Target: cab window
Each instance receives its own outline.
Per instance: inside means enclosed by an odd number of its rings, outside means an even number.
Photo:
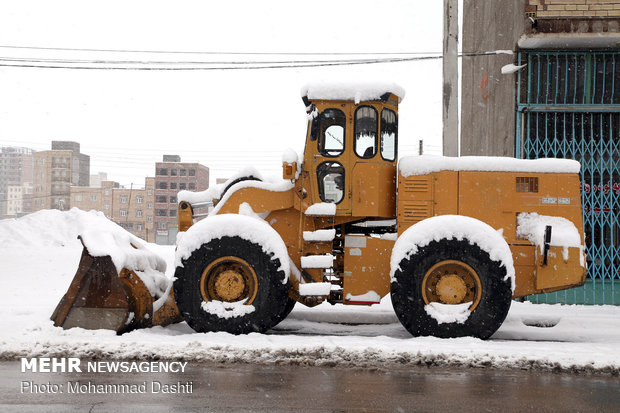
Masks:
[[[389,109],[383,109],[381,117],[381,155],[384,160],[393,161],[396,159],[397,130],[398,126],[396,114],[395,112]]]
[[[338,203],[343,200],[344,192],[344,169],[343,165],[337,162],[324,162],[317,167],[317,175],[320,198],[323,202]]]
[[[325,156],[337,156],[343,153],[345,140],[345,130],[346,118],[343,111],[336,109],[325,109],[320,115],[318,124],[319,132],[319,152]]]
[[[355,152],[360,158],[373,158],[377,151],[378,119],[377,110],[370,106],[360,106],[355,113],[355,140],[354,144]]]

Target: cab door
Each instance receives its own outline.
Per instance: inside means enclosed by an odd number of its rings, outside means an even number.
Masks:
[[[338,215],[351,215],[351,193],[350,163],[352,135],[350,105],[342,103],[328,102],[331,104],[318,106],[316,118],[312,123],[307,149],[311,149],[306,157],[311,156],[311,159],[306,159],[309,165],[312,192],[314,203],[321,202],[336,203]]]

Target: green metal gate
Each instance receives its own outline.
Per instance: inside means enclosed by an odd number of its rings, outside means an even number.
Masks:
[[[530,301],[553,303],[620,304],[620,52],[535,51],[518,53],[518,63],[527,65],[519,72],[516,139],[516,157],[531,159],[546,157],[568,158],[580,161],[584,226],[588,259],[588,278],[584,287],[554,293],[544,294],[529,297]]]

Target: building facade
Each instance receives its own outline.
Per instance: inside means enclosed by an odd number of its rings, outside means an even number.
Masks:
[[[576,159],[581,162],[582,199],[588,261],[588,281],[584,288],[545,295],[535,299],[552,302],[620,304],[620,288],[614,288],[614,284],[620,285],[620,0],[498,0],[491,2],[480,0],[464,0],[463,52],[467,55],[463,59],[463,88],[461,146],[461,155],[504,155],[530,159],[548,157]],[[487,54],[498,50],[512,53]]]
[[[155,232],[155,241],[159,244],[174,244],[178,230],[177,213],[178,206],[177,201],[177,193],[182,190],[197,191],[202,191],[207,189],[209,185],[209,168],[197,163],[183,163],[178,155],[164,155],[162,162],[157,162],[155,166],[154,193],[155,197],[154,204],[155,212],[154,216]]]
[[[60,141],[52,141],[52,150],[36,152],[34,156],[33,181],[33,210],[52,209],[67,210],[71,209],[71,186],[81,186],[85,187],[89,186],[90,170],[90,156],[80,153],[80,144],[76,142]]]
[[[15,211],[27,211],[29,208],[29,188],[23,186],[28,183],[32,184],[33,174],[33,152],[31,149],[22,147],[2,147],[0,150],[0,218],[12,217],[16,216]],[[20,192],[20,196],[15,198],[17,192]]]
[[[122,188],[114,181],[102,181],[100,187],[71,187],[71,206],[87,211],[91,210],[102,211],[108,219],[116,223],[131,233],[149,242],[154,242],[153,205],[153,192],[154,178],[146,178],[144,188]]]

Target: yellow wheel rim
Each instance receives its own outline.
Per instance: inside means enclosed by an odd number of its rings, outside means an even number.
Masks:
[[[422,298],[427,305],[433,302],[438,302],[444,304],[459,304],[472,302],[469,311],[473,311],[477,307],[481,300],[482,290],[480,278],[476,271],[468,265],[460,261],[454,260],[446,260],[438,263],[431,267],[426,273],[422,282]]]
[[[205,269],[202,274],[200,282],[200,287],[202,298],[206,301],[237,302],[244,300],[246,305],[251,305],[257,294],[258,284],[258,280],[254,269],[244,260],[238,257],[230,256],[226,256],[218,259],[210,263]]]

